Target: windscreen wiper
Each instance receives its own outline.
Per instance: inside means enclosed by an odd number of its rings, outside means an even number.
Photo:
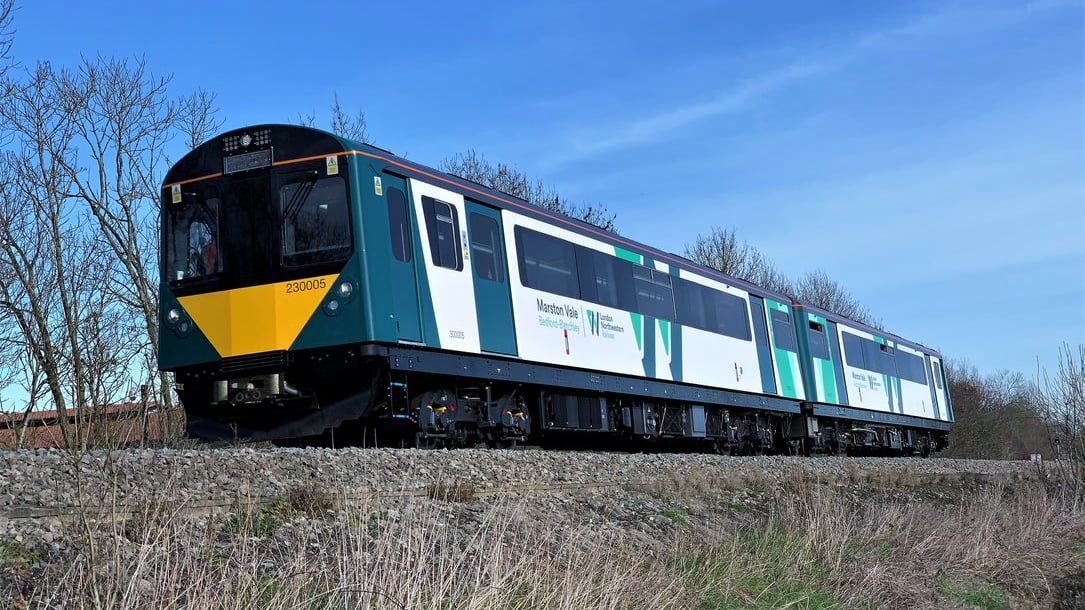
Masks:
[[[308,173],[304,181],[298,188],[283,209],[282,220],[292,222],[294,221],[313,190],[319,174],[315,170]]]
[[[182,193],[183,197],[190,198],[195,201],[196,204],[206,216],[208,220],[213,221],[217,228],[218,220],[217,212],[212,212],[206,202],[194,192],[187,192]]]

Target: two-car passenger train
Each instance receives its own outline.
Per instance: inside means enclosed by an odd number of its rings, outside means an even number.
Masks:
[[[302,126],[262,125],[230,131],[199,146],[171,168],[163,184],[159,368],[173,372],[192,435],[204,438],[283,441],[334,437],[337,443],[408,443],[422,447],[572,442],[599,447],[621,439],[732,452],[888,452],[925,454],[945,446],[953,415],[940,353],[922,346],[460,178],[406,160],[380,149]]]

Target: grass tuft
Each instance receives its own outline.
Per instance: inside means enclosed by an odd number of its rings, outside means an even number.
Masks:
[[[680,524],[685,524],[689,523],[689,515],[683,508],[668,508],[660,511],[659,515],[666,518],[675,523]]]
[[[20,541],[9,539],[0,539],[0,565],[18,570],[24,570],[41,562],[42,558],[39,553]]]
[[[313,516],[322,516],[334,511],[336,504],[335,496],[322,486],[314,483],[293,488],[289,492],[286,499],[287,506],[291,511]]]
[[[987,584],[978,584],[963,585],[955,584],[944,578],[936,580],[936,589],[943,595],[956,603],[986,610],[1002,610],[1009,607],[1004,593],[997,587]]]
[[[288,500],[285,496],[279,496],[270,503],[265,505],[256,505],[240,503],[234,513],[228,516],[224,524],[224,531],[235,535],[248,537],[267,538],[273,535],[290,515]]]

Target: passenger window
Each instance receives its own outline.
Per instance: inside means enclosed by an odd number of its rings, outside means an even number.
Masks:
[[[906,380],[921,384],[926,385],[927,381],[924,363],[922,358],[913,354],[901,350],[897,350],[896,356],[899,373],[899,377]]]
[[[824,360],[830,360],[829,346],[824,325],[810,320],[809,327],[808,338],[812,357]]]
[[[460,246],[458,216],[456,209],[449,204],[429,197],[422,197],[423,207],[426,218],[432,259],[435,266],[456,270],[463,270],[462,259]]]
[[[932,369],[936,387],[939,391],[943,389],[943,385],[941,373],[941,368],[939,363],[935,361],[932,361]]]
[[[882,361],[883,373],[892,376],[900,376],[898,372],[896,361],[896,349],[882,345]]]
[[[746,300],[740,297],[704,286],[681,278],[677,282],[677,305],[679,322],[684,325],[744,340],[752,339]]]
[[[283,221],[282,248],[283,264],[293,266],[343,259],[349,254],[351,247],[351,238],[348,202],[345,181],[339,176],[316,179],[315,171],[300,181],[284,184],[280,189],[280,209]]]
[[[406,198],[404,194],[400,189],[392,187],[388,189],[387,202],[392,250],[394,256],[397,260],[406,262],[411,260],[411,241]]]
[[[476,212],[471,214],[470,219],[472,264],[475,273],[478,277],[498,282],[504,282],[501,242],[497,221],[491,217]]]
[[[892,349],[885,344],[881,344],[871,340],[862,339],[863,344],[866,369],[878,373],[896,376],[896,368]]]
[[[797,345],[789,314],[783,311],[772,309],[770,313],[772,321],[773,335],[775,346],[786,351],[797,352]]]
[[[526,287],[574,298],[579,298],[579,282],[577,272],[575,250],[573,244],[523,227],[516,227],[515,234],[521,282]]]
[[[606,306],[631,311],[636,309],[632,286],[632,263],[585,247],[575,246],[577,269],[580,280],[580,293],[581,299]]]
[[[864,351],[862,338],[851,333],[843,332],[843,338],[844,348],[847,364],[853,367],[866,369],[867,367]]]
[[[658,319],[673,320],[675,316],[671,278],[668,274],[658,270],[636,264],[633,268],[634,287],[637,311],[647,316],[654,317]]]
[[[734,295],[709,289],[714,294],[716,303],[717,332],[736,338],[744,340],[752,340],[751,335],[747,303],[744,299]]]
[[[678,320],[680,324],[714,332],[714,324],[709,324],[707,314],[714,309],[710,299],[705,299],[710,296],[701,285],[686,280],[679,279],[677,283],[677,306]]]

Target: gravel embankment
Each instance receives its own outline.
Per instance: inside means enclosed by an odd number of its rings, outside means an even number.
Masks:
[[[63,451],[16,451],[0,453],[0,507],[56,507],[106,500],[122,505],[134,505],[151,500],[190,502],[223,500],[245,496],[265,499],[314,483],[346,495],[421,489],[439,483],[465,483],[481,490],[508,486],[616,482],[628,483],[698,481],[736,489],[746,485],[772,489],[796,475],[842,484],[862,482],[890,486],[978,479],[1017,479],[1034,475],[1037,470],[1028,462],[933,459],[736,457],[697,454],[640,454],[527,450],[515,451],[474,450],[434,451],[378,449],[221,449],[213,450],[133,450],[85,453],[78,459]]]

